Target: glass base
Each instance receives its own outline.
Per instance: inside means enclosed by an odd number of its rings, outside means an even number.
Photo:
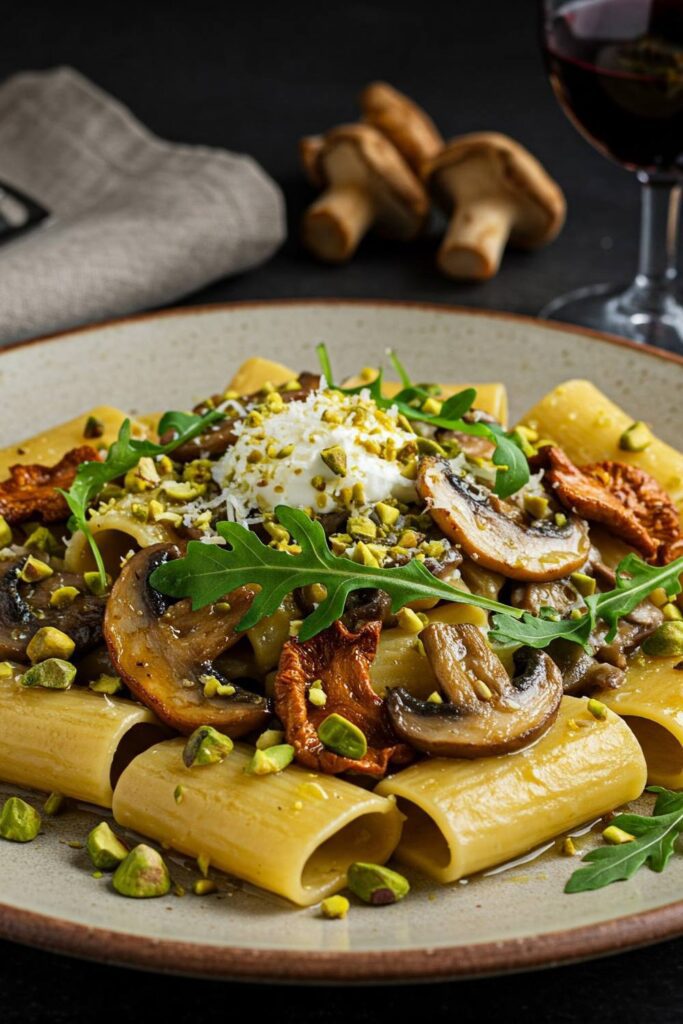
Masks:
[[[644,343],[681,354],[683,350],[683,308],[670,292],[654,291],[637,280],[634,284],[627,288],[604,284],[585,287],[555,299],[545,306],[539,314],[541,318],[556,320],[618,335],[640,343]]]

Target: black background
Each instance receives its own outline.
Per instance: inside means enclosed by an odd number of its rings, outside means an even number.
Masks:
[[[544,75],[537,42],[535,4],[530,0],[415,0],[409,4],[347,0],[342,3],[196,2],[76,5],[19,1],[1,5],[0,77],[22,69],[71,64],[128,104],[151,129],[168,139],[221,146],[252,153],[283,186],[289,209],[290,240],[270,264],[248,275],[217,283],[188,298],[189,302],[305,296],[342,296],[417,299],[536,313],[552,296],[585,283],[630,278],[635,268],[639,216],[637,186],[632,177],[594,152],[577,134],[556,105]],[[432,265],[438,234],[406,247],[370,239],[347,268],[329,268],[313,264],[296,243],[296,225],[310,193],[297,168],[296,144],[298,137],[355,118],[355,96],[366,81],[382,77],[409,92],[429,109],[446,135],[481,129],[498,129],[513,135],[534,151],[566,190],[569,211],[566,229],[555,244],[538,254],[507,254],[498,278],[483,285],[460,285],[439,276]],[[176,1024],[240,1016],[311,1022],[401,1020],[410,1013],[428,1013],[430,1021],[638,1021],[683,1020],[683,940],[600,961],[540,973],[429,987],[333,990],[272,987],[246,990],[233,985],[145,975],[81,963],[0,942],[0,1012],[3,1022],[36,1021],[63,1022],[133,1020],[164,1013]]]

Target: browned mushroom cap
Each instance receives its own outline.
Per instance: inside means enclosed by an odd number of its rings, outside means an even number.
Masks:
[[[500,499],[490,491],[454,474],[447,463],[434,457],[427,457],[422,460],[416,484],[418,492],[426,501],[431,515],[444,534],[461,546],[464,552],[479,565],[513,579],[544,582],[560,579],[581,568],[591,551],[587,523],[569,514],[565,526],[558,526],[553,518],[545,520],[532,520],[516,506]]]
[[[308,180],[315,188],[322,189],[326,183],[321,173],[318,161],[323,145],[323,137],[319,135],[303,137],[299,143],[299,156],[301,165]]]
[[[390,140],[416,173],[420,174],[423,164],[437,156],[444,144],[443,137],[428,114],[407,96],[385,82],[379,81],[368,84],[360,96],[360,103],[364,121],[372,125],[380,131]]]
[[[324,136],[316,159],[309,171],[309,177],[319,177],[327,187],[324,193],[305,213],[302,225],[302,239],[307,248],[322,260],[337,263],[346,261],[352,256],[365,233],[372,227],[389,237],[406,240],[413,238],[422,228],[428,209],[428,198],[422,185],[394,146],[376,128],[363,124],[351,124],[333,129]]]
[[[441,704],[418,700],[402,689],[390,690],[385,699],[389,719],[396,734],[420,750],[436,756],[470,758],[503,754],[526,746],[546,731],[555,719],[563,693],[562,675],[545,652],[523,648],[515,655],[515,675],[511,680],[500,660],[488,647],[479,628],[468,624],[452,625],[433,623],[420,633],[425,650],[447,703]]]
[[[189,733],[201,725],[210,725],[231,736],[239,736],[265,724],[269,717],[267,701],[262,697],[236,686],[233,695],[207,697],[203,691],[206,679],[213,676],[224,685],[229,684],[213,666],[213,661],[240,638],[235,628],[247,611],[256,591],[250,587],[242,587],[228,595],[229,610],[212,605],[193,613],[188,600],[184,600],[167,607],[165,598],[150,586],[149,577],[153,570],[170,558],[178,557],[180,551],[172,545],[154,545],[140,551],[126,563],[112,590],[107,606],[104,624],[105,639],[113,665],[134,695],[157,714],[162,721],[182,733]]]
[[[447,143],[440,153],[424,167],[424,177],[429,183],[438,202],[453,213],[437,258],[438,266],[448,276],[465,279],[488,279],[496,274],[504,248],[508,242],[520,248],[533,248],[549,242],[559,233],[565,218],[565,201],[561,189],[531,154],[516,141],[502,134],[483,132],[462,136]]]

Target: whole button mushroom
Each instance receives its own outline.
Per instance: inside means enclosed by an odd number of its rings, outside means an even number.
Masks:
[[[377,81],[366,86],[360,96],[360,104],[364,121],[378,129],[391,141],[414,171],[419,174],[424,163],[435,158],[444,145],[444,139],[429,115],[410,98],[385,82]]]
[[[424,223],[430,205],[425,189],[392,143],[373,127],[364,123],[336,127],[319,139],[314,137],[304,140],[300,147],[304,169],[313,184],[321,184],[325,189],[322,195],[305,213],[302,225],[302,239],[307,248],[325,262],[341,263],[351,258],[364,235],[372,226],[387,237],[406,240],[416,237]]]
[[[561,189],[531,154],[515,140],[499,133],[483,132],[465,135],[448,142],[438,155],[425,165],[423,174],[436,199],[452,216],[438,254],[437,263],[445,275],[458,279],[485,280],[496,274],[506,244],[526,249],[538,247],[554,239],[564,223],[565,201]]]

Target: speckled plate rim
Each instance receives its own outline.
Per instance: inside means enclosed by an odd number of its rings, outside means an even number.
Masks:
[[[435,981],[481,976],[549,967],[620,952],[683,935],[683,899],[654,909],[581,927],[492,942],[419,949],[357,952],[284,950],[221,946],[154,939],[71,922],[0,903],[0,937],[45,950],[112,964],[159,972],[229,980],[325,983],[385,983]],[[20,347],[50,343],[78,334],[98,331],[109,326],[170,317],[195,316],[205,313],[266,307],[274,308],[347,306],[364,309],[396,307],[538,325],[569,335],[581,334],[603,343],[633,349],[647,358],[665,359],[683,366],[682,356],[588,329],[545,321],[524,315],[419,301],[316,298],[239,301],[173,308],[105,321],[14,343],[0,349],[0,357]]]

